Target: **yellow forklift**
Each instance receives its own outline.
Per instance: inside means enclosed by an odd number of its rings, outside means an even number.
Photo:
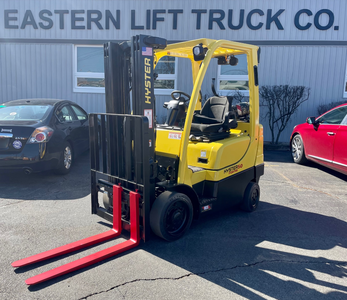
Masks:
[[[259,50],[256,46],[223,40],[200,39],[167,45],[166,39],[151,36],[139,35],[126,42],[120,43],[109,42],[104,45],[106,114],[90,114],[91,188],[92,212],[114,223],[113,228],[107,232],[23,259],[13,263],[13,267],[20,267],[74,251],[119,236],[123,230],[130,231],[130,238],[125,242],[28,279],[26,284],[35,284],[74,271],[125,251],[138,245],[141,239],[147,241],[152,233],[168,241],[173,241],[181,237],[189,228],[193,219],[237,205],[250,213],[257,208],[260,196],[259,179],[264,172],[263,153],[263,128],[259,121],[258,68]],[[202,85],[209,64],[215,59],[219,65],[234,67],[238,64],[238,55],[247,55],[249,103],[233,103],[233,96],[219,96],[212,84],[213,95],[202,104]],[[156,77],[155,69],[162,57],[175,57],[189,60],[192,67],[193,90],[189,92],[175,90],[164,106],[168,111],[164,124],[157,124],[156,115],[154,89]]]

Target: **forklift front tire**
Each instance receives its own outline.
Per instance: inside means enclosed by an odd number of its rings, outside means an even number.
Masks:
[[[150,214],[150,223],[152,231],[158,236],[168,241],[174,241],[182,237],[184,233],[188,230],[192,222],[193,216],[193,207],[191,201],[187,195],[181,193],[173,192],[166,191],[159,195],[159,196],[155,201],[152,207]]]
[[[243,201],[241,204],[241,209],[247,212],[252,212],[256,210],[257,209],[260,197],[260,189],[259,185],[255,182],[250,182],[247,187],[244,194]]]

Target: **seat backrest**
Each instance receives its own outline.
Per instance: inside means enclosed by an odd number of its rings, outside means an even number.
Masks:
[[[207,100],[201,110],[200,114],[210,118],[212,118],[220,120],[224,120],[226,114],[229,108],[229,103],[227,97],[212,97],[208,99]]]

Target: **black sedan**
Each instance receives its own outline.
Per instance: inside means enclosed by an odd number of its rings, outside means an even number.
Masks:
[[[89,148],[89,136],[88,115],[81,107],[71,101],[50,99],[25,99],[23,100],[16,100],[7,102],[0,105],[0,171],[11,169],[14,170],[21,170],[28,174],[32,172],[54,169],[58,174],[68,174],[76,156]]]

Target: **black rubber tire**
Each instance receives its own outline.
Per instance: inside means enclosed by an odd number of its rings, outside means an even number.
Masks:
[[[293,161],[298,164],[305,164],[307,163],[307,159],[305,155],[304,144],[302,138],[300,134],[297,134],[292,138],[291,143],[291,150]]]
[[[71,145],[68,141],[64,141],[63,145],[63,149],[61,155],[60,161],[58,162],[58,166],[56,170],[55,171],[56,174],[64,175],[69,173],[73,164],[74,160],[74,156],[73,149]],[[69,166],[64,162],[64,152],[68,149],[70,149],[71,154],[71,158]]]
[[[152,207],[150,214],[150,225],[153,232],[158,236],[168,241],[174,241],[182,237],[189,228],[192,222],[193,216],[193,207],[191,201],[187,195],[181,193],[173,192],[166,191],[159,196],[155,201]]]
[[[241,209],[247,212],[252,212],[256,210],[258,206],[260,197],[260,189],[259,185],[255,182],[250,182],[247,186],[247,187],[244,194],[243,200],[241,204]]]

